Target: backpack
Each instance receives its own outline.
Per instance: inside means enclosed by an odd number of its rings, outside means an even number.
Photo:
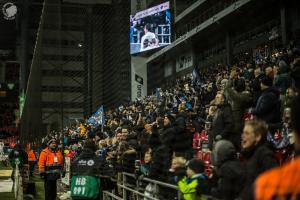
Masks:
[[[73,176],[71,180],[71,195],[72,199],[95,199],[99,197],[100,189],[100,179],[96,177],[92,176]]]
[[[205,195],[209,195],[210,191],[209,180],[207,176],[203,175],[204,176],[201,176],[197,178],[198,184],[196,188],[196,192],[197,196]]]

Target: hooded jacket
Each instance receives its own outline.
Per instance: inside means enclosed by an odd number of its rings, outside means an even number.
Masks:
[[[94,151],[88,148],[85,148],[77,159],[75,159],[71,166],[71,171],[73,175],[89,176],[102,175],[108,176],[112,173],[112,169],[111,171],[106,164],[105,160],[100,159],[102,158],[97,157]]]
[[[260,119],[265,121],[267,123],[276,123],[281,121],[280,115],[281,103],[279,97],[279,91],[275,88],[271,87],[263,91],[257,102],[256,106],[252,113]]]
[[[221,198],[225,200],[231,200],[239,196],[239,192],[240,193],[245,180],[245,175],[244,177],[245,172],[240,162],[236,158],[236,151],[232,143],[226,140],[221,140],[216,143],[215,148],[213,151],[213,160],[214,164],[217,168],[218,183],[217,187],[213,188],[211,192],[214,197]]]

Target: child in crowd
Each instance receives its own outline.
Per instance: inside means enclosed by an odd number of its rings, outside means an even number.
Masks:
[[[187,176],[180,180],[178,183],[179,188],[182,193],[185,200],[206,200],[206,197],[202,195],[207,194],[209,190],[208,185],[208,180],[206,176],[204,175],[204,171],[205,167],[203,161],[196,159],[192,159],[187,163],[187,167],[186,174]]]
[[[170,176],[171,180],[169,181],[172,183],[176,183],[183,178],[186,174],[186,164],[187,162],[185,158],[181,157],[174,157],[172,160],[172,164],[170,170],[169,168]]]

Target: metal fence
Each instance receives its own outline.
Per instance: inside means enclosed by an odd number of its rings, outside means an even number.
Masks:
[[[118,183],[117,185],[122,189],[122,197],[117,196],[114,191],[104,191],[103,194],[103,199],[107,199],[107,197],[118,200],[123,199],[132,199],[139,200],[143,199],[152,200],[159,200],[159,189],[162,188],[166,188],[170,189],[174,192],[178,194],[176,199],[180,200],[181,198],[182,200],[180,191],[179,191],[177,186],[166,183],[160,181],[154,180],[147,178],[136,179],[136,176],[133,174],[123,172],[122,175],[122,183]],[[136,181],[136,185],[129,184],[127,180],[129,179],[127,178],[135,179]],[[153,185],[150,187],[155,188],[156,191],[147,191],[147,189],[146,189],[148,185]],[[142,187],[142,185],[146,186],[146,187]]]
[[[118,187],[122,188],[122,197],[116,195],[115,191],[103,191],[103,199],[108,200],[106,199],[117,200],[125,200],[129,199],[136,200],[158,200],[162,199],[160,190],[162,190],[162,188],[169,190],[173,194],[173,199],[179,200],[183,199],[182,195],[177,186],[163,182],[151,179],[145,177],[138,179],[135,178],[137,177],[133,174],[123,172],[122,175],[123,176],[122,183],[117,183]],[[136,185],[129,184],[128,182],[128,178],[135,179],[136,181]],[[210,196],[204,195],[203,196],[207,199],[214,200],[218,200],[217,199]],[[150,187],[155,188],[155,189],[151,191],[147,191],[147,186],[150,186],[148,185],[153,185]]]
[[[18,164],[17,162],[16,167],[14,171],[14,179],[13,188],[14,196],[16,200],[23,200],[23,182],[21,174],[19,167],[19,162]]]

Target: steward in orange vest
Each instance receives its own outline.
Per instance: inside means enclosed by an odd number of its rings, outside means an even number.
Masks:
[[[58,150],[57,149],[57,143],[55,139],[52,139],[48,141],[48,147],[41,152],[39,159],[39,168],[40,176],[44,178],[45,188],[45,200],[55,200],[56,198],[57,190],[56,192],[57,185],[56,187],[56,182],[61,176],[63,168],[63,158],[62,153]]]
[[[30,174],[31,178],[33,176],[34,170],[37,160],[36,156],[33,150],[31,148],[29,144],[27,147],[28,161]]]

